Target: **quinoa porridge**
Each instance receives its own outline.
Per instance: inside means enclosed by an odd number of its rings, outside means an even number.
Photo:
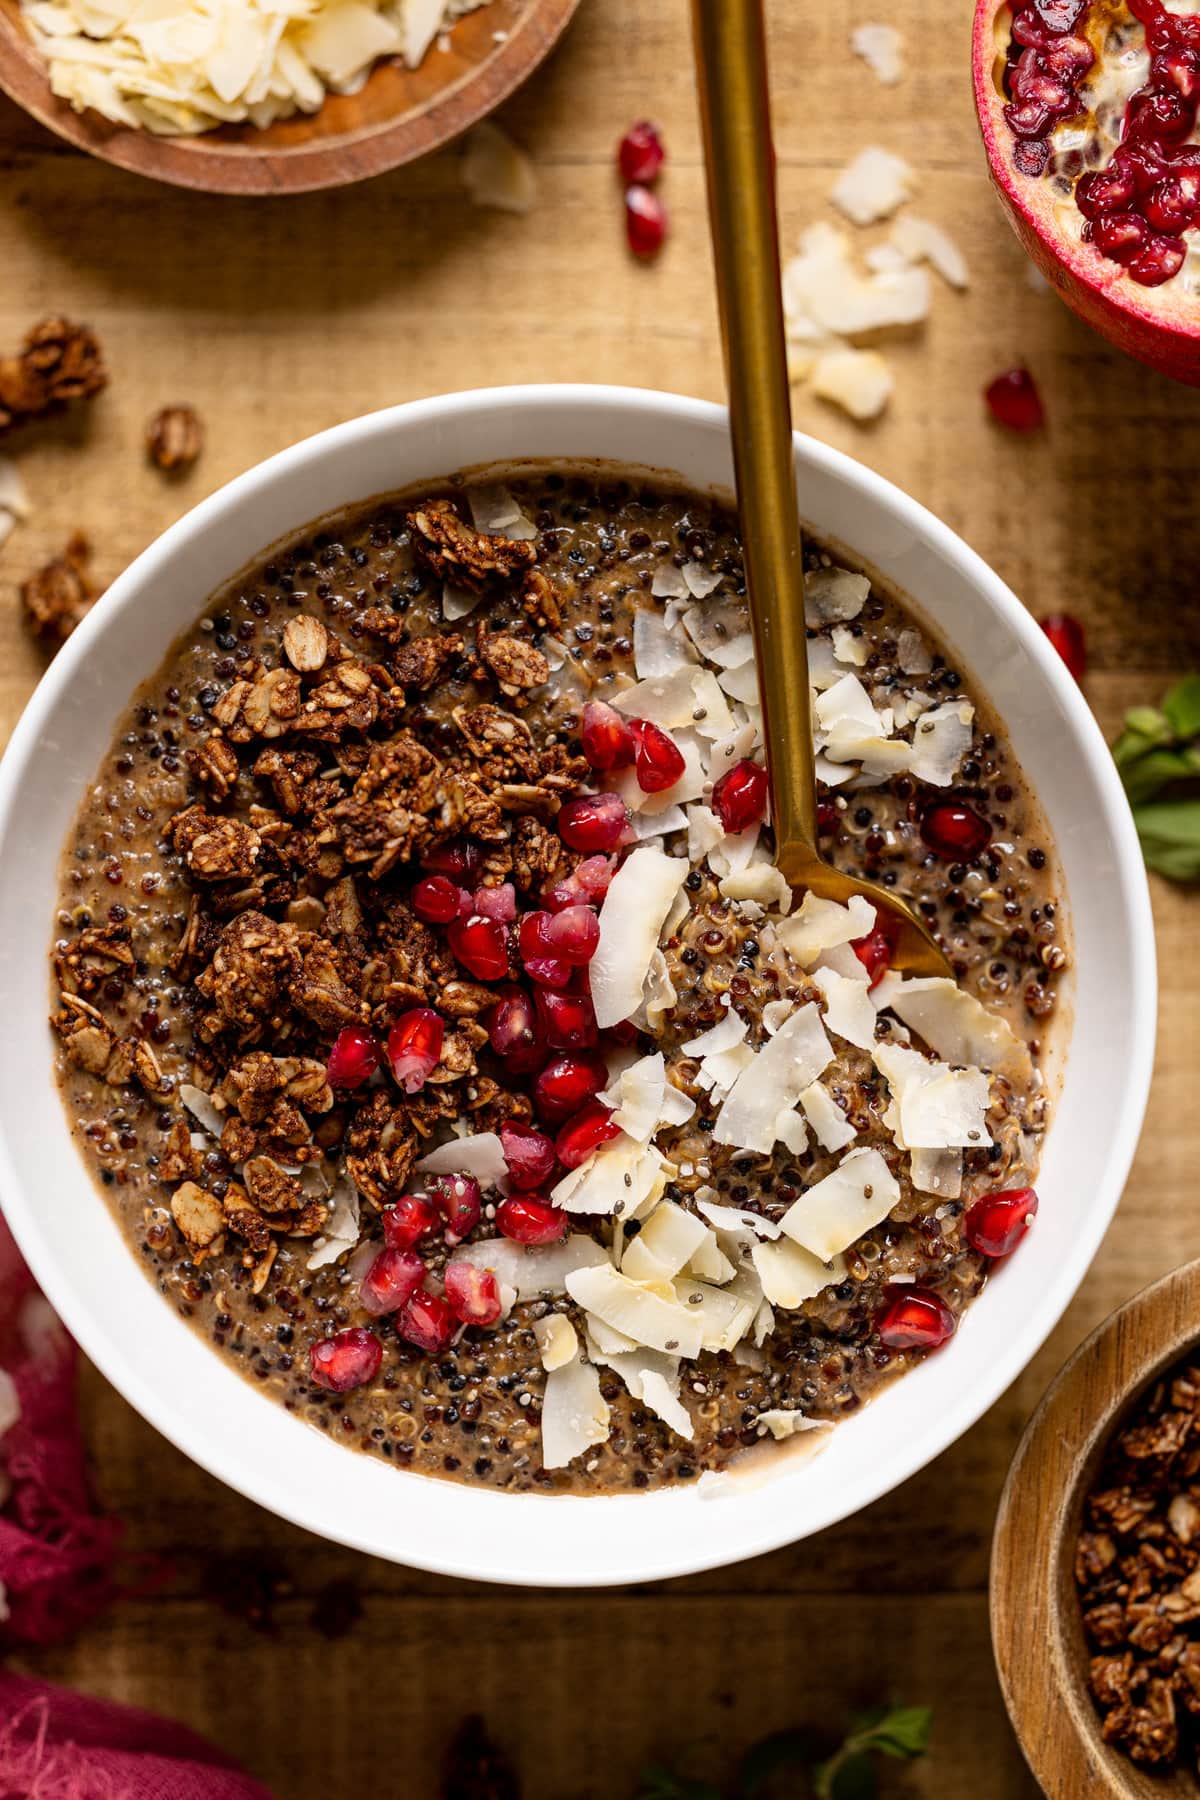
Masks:
[[[735,519],[710,498],[605,472],[532,469],[502,486],[449,481],[420,494],[380,499],[311,528],[226,586],[133,700],[66,845],[53,953],[62,1094],[82,1153],[163,1298],[278,1402],[341,1441],[424,1473],[519,1490],[596,1492],[692,1481],[755,1443],[834,1423],[951,1336],[963,1310],[1028,1227],[1049,1099],[1044,1046],[1069,956],[1054,849],[998,723],[925,627],[877,583],[809,539],[807,588],[823,847],[833,860],[912,897],[949,951],[957,981],[912,980],[889,969],[889,938],[868,903],[793,902],[772,866],[756,689]]]

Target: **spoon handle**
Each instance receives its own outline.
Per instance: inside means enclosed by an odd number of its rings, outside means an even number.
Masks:
[[[781,291],[774,155],[771,139],[766,48],[761,0],[691,0],[706,163],[709,207],[730,404],[731,430],[750,613],[755,642],[776,843],[776,860],[787,880],[799,883],[817,855],[816,796],[803,592],[802,547],[797,502]]]

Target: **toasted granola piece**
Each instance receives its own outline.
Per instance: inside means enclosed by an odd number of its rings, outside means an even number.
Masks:
[[[537,892],[569,874],[573,861],[560,836],[534,817],[526,816],[516,820],[514,831],[513,864],[513,878],[518,888],[525,893]]]
[[[254,873],[261,846],[260,835],[242,821],[208,813],[202,806],[196,804],[175,815],[168,823],[164,835],[182,855],[189,871],[196,880],[207,882],[247,878]]]
[[[296,1056],[276,1057],[257,1049],[238,1059],[227,1072],[220,1090],[222,1098],[235,1108],[242,1119],[253,1125],[261,1125],[269,1119],[281,1098],[318,1115],[332,1109],[333,1097],[325,1065],[314,1058]]]
[[[391,646],[390,666],[399,686],[422,693],[433,687],[448,667],[462,656],[465,642],[459,633],[430,631],[417,638],[412,637],[412,629],[405,615],[373,606],[364,612],[361,622],[365,629]]]
[[[1121,1655],[1097,1656],[1090,1658],[1089,1669],[1089,1685],[1098,1704],[1105,1709],[1125,1703],[1129,1699],[1133,1657],[1129,1651]]]
[[[1123,1646],[1126,1641],[1126,1631],[1125,1608],[1117,1601],[1108,1601],[1085,1610],[1083,1617],[1086,1629],[1093,1642],[1101,1649],[1115,1649]]]
[[[288,990],[301,968],[301,953],[295,928],[281,925],[260,912],[250,911],[235,916],[222,930],[210,963],[195,980],[196,987],[214,1010],[200,1021],[200,1036],[209,1041],[223,1030],[231,1030],[243,1044],[257,1043],[267,1031],[280,1029]]]
[[[167,1134],[164,1146],[159,1153],[158,1179],[167,1184],[187,1179],[196,1180],[203,1170],[204,1156],[191,1142],[191,1130],[186,1119],[181,1117],[174,1120]]]
[[[1186,1644],[1176,1665],[1174,1680],[1175,1693],[1179,1702],[1192,1716],[1200,1715],[1200,1642],[1193,1640]]]
[[[136,958],[132,949],[130,928],[127,922],[90,926],[82,930],[77,938],[56,953],[55,965],[60,985],[67,991],[90,995],[103,983],[115,979],[123,979],[125,973],[136,969]]]
[[[60,409],[70,400],[91,398],[103,389],[108,381],[99,342],[89,327],[73,323],[61,317],[48,317],[31,330],[19,355],[0,358],[0,434],[22,421]]]
[[[532,1103],[528,1095],[511,1093],[490,1077],[480,1075],[466,1091],[463,1104],[471,1116],[472,1131],[477,1132],[496,1132],[503,1123],[531,1123],[533,1116]]]
[[[253,735],[271,739],[284,735],[299,717],[302,701],[302,688],[299,674],[293,669],[279,666],[264,673],[255,681],[243,699],[241,707],[242,721]]]
[[[222,1203],[227,1226],[244,1239],[252,1251],[263,1253],[270,1249],[273,1243],[271,1228],[265,1218],[251,1203],[244,1189],[238,1183],[230,1183]]]
[[[296,1009],[328,1033],[335,1033],[347,1025],[362,1022],[363,1006],[359,995],[347,982],[353,962],[334,946],[320,940],[304,953],[300,967],[291,984],[291,998]]]
[[[194,465],[203,448],[204,434],[201,420],[191,406],[173,405],[161,409],[149,422],[146,428],[146,448],[149,459],[159,470],[170,474],[183,473]]]
[[[240,1166],[259,1150],[259,1136],[255,1129],[235,1113],[226,1119],[221,1134],[220,1143],[221,1151],[232,1166]]]
[[[480,773],[490,781],[499,782],[525,781],[536,782],[541,773],[541,761],[528,724],[510,711],[497,705],[484,703],[472,708],[455,708],[452,717]]]
[[[367,949],[364,914],[353,877],[348,875],[333,883],[326,891],[324,899],[325,915],[323,930],[325,936],[336,941],[357,957],[365,957]]]
[[[562,623],[561,607],[553,583],[543,570],[534,566],[527,573],[523,582],[522,601],[523,609],[539,629],[559,630]]]
[[[510,698],[544,684],[549,679],[549,665],[544,654],[526,640],[504,633],[489,633],[481,622],[477,632],[476,647],[479,658],[496,679],[503,694]]]
[[[318,842],[337,845],[350,865],[369,864],[367,874],[372,881],[382,881],[397,865],[413,860],[432,835],[430,823],[423,813],[402,807],[392,808],[345,799],[322,813],[318,821],[323,833]]]
[[[380,717],[381,693],[372,669],[353,659],[348,659],[334,666],[328,678],[310,692],[291,728],[297,733],[334,744],[349,734],[369,731]]]
[[[1102,1731],[1105,1741],[1119,1745],[1136,1762],[1148,1767],[1161,1766],[1174,1760],[1178,1747],[1178,1731],[1173,1694],[1168,1681],[1159,1678],[1148,1681],[1144,1694],[1138,1702],[1124,1704],[1109,1712],[1103,1722]]]
[[[450,979],[439,991],[436,1000],[436,1009],[447,1018],[463,1019],[474,1018],[494,1005],[496,1001],[496,993],[494,989],[482,984],[458,978]]]
[[[1075,1563],[1075,1578],[1081,1588],[1097,1580],[1110,1568],[1116,1559],[1117,1551],[1115,1543],[1107,1534],[1083,1532],[1080,1536],[1077,1545]]]
[[[445,1032],[441,1057],[426,1079],[431,1085],[440,1086],[468,1078],[478,1073],[475,1051],[487,1042],[487,1032],[470,1020],[464,1020],[459,1027]]]
[[[254,765],[254,773],[260,779],[269,783],[280,809],[291,818],[311,809],[310,791],[321,765],[321,758],[313,751],[272,748],[262,750]],[[311,797],[319,804],[329,797],[323,790]]]
[[[308,614],[298,614],[287,621],[282,636],[283,650],[293,668],[300,673],[315,673],[324,667],[329,654],[329,635],[326,627],[320,619]]]
[[[537,551],[531,542],[481,534],[463,522],[448,499],[434,499],[406,515],[415,553],[438,579],[477,594],[508,581],[534,564]]]
[[[197,747],[186,751],[185,760],[194,778],[204,789],[210,800],[217,804],[222,803],[232,792],[237,784],[240,768],[236,752],[220,731],[214,731]]]
[[[206,1249],[226,1228],[226,1219],[222,1204],[214,1195],[202,1188],[194,1180],[185,1180],[173,1195],[170,1204],[173,1218],[189,1247],[196,1251]]]
[[[346,1132],[346,1169],[361,1193],[378,1208],[399,1197],[420,1152],[420,1140],[411,1119],[403,1108],[395,1107],[387,1090],[380,1087],[357,1109]]]
[[[68,542],[64,551],[23,582],[20,589],[26,625],[33,635],[47,645],[58,648],[75,629],[94,603],[99,592],[90,575],[91,547],[86,537],[76,532]]]
[[[243,1177],[250,1199],[261,1213],[268,1215],[298,1212],[303,1204],[300,1182],[267,1155],[257,1155],[247,1161],[243,1170]]]
[[[288,1236],[298,1238],[312,1237],[322,1230],[328,1219],[330,1207],[322,1200],[311,1200],[288,1220],[286,1228]]]
[[[63,1042],[64,1051],[70,1061],[87,1073],[104,1077],[117,1043],[117,1036],[96,1008],[76,996],[64,993],[61,997],[61,1009],[51,1020],[52,1027]]]
[[[162,1098],[173,1090],[173,1081],[165,1076],[150,1044],[141,1038],[134,1038],[130,1043],[133,1074],[146,1093],[153,1098]]]

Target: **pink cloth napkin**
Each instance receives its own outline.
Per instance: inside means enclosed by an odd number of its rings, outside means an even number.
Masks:
[[[184,1727],[143,1712],[0,1672],[0,1795],[20,1796],[20,1800],[271,1800],[270,1794],[211,1745]]]

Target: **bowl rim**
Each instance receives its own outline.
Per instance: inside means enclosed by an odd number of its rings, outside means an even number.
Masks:
[[[729,1564],[774,1549],[838,1522],[900,1485],[976,1423],[1039,1349],[1078,1288],[1113,1215],[1137,1144],[1151,1077],[1156,1019],[1155,951],[1148,885],[1131,814],[1104,739],[1079,690],[1033,619],[998,576],[956,533],[882,476],[813,438],[795,434],[796,461],[871,502],[964,577],[1049,681],[1102,799],[1104,822],[1116,852],[1115,878],[1129,922],[1128,963],[1136,999],[1122,1047],[1128,1069],[1121,1110],[1106,1159],[1108,1204],[1086,1213],[1072,1248],[1022,1319],[1011,1354],[983,1370],[905,1455],[871,1464],[802,1530],[778,1507],[767,1526],[734,1528],[729,1511],[699,1549],[687,1539],[673,1555],[648,1560],[631,1532],[620,1534],[604,1567],[571,1578],[570,1586],[605,1586],[670,1577]],[[149,592],[187,546],[218,527],[225,511],[341,450],[404,430],[438,442],[438,427],[520,408],[531,416],[611,410],[628,424],[631,449],[638,443],[638,421],[666,423],[684,433],[727,435],[727,413],[714,403],[652,390],[598,384],[546,384],[480,389],[409,402],[348,421],[308,438],[242,473],[179,519],[129,564],[51,663],[17,724],[0,766],[0,844],[11,831],[25,769],[61,696],[70,689],[112,619],[130,605],[147,604]],[[397,1549],[355,1518],[320,1518],[291,1487],[265,1493],[230,1454],[208,1442],[202,1423],[148,1380],[128,1349],[112,1340],[101,1312],[59,1272],[49,1234],[43,1234],[16,1173],[5,1125],[0,1118],[0,1189],[13,1233],[39,1285],[87,1355],[119,1392],[175,1446],[236,1491],[319,1536],[398,1561]],[[421,1544],[403,1549],[403,1562],[429,1571],[524,1586],[566,1586],[561,1573],[491,1563],[500,1548],[429,1551]],[[527,1498],[551,1505],[653,1505],[657,1496],[558,1497],[492,1494],[510,1505]]]
[[[323,191],[372,178],[442,148],[496,111],[535,71],[556,47],[582,0],[531,0],[505,39],[436,93],[423,107],[380,122],[360,135],[350,131],[289,147],[234,143],[216,136],[170,137],[114,124],[89,109],[81,114],[54,94],[33,45],[22,40],[20,25],[0,8],[0,90],[55,136],[100,160],[143,177],[193,191],[244,197],[275,196]]]

